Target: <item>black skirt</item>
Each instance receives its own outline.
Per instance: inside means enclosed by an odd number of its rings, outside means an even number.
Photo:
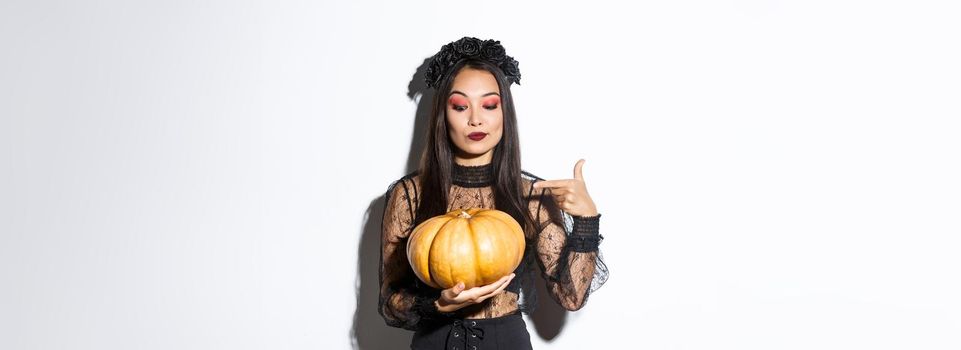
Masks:
[[[512,350],[532,350],[529,332],[520,313],[495,318],[483,319],[447,319],[423,326],[414,333],[411,343],[411,349],[418,350]]]

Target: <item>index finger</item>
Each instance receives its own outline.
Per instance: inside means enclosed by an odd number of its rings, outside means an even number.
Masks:
[[[542,180],[544,181],[535,182],[533,186],[535,189],[548,188],[552,188],[563,187],[568,184],[569,180]]]
[[[510,280],[509,278],[508,280],[501,282],[499,287],[493,291],[484,295],[482,295],[475,300],[478,302],[483,302],[483,301],[492,297],[500,293],[508,287]]]

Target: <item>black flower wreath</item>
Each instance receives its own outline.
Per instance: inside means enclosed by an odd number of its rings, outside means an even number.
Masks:
[[[436,88],[440,83],[442,79],[457,62],[463,59],[476,59],[486,61],[500,68],[504,73],[509,84],[513,83],[520,84],[520,74],[517,61],[506,54],[504,47],[496,40],[482,40],[472,37],[464,37],[456,41],[444,45],[439,52],[432,56],[425,73],[425,81],[428,88]]]

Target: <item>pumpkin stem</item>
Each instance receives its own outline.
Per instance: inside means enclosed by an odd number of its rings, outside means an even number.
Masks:
[[[461,212],[459,216],[460,218],[464,218],[467,219],[471,218],[471,215],[464,210],[461,210]]]

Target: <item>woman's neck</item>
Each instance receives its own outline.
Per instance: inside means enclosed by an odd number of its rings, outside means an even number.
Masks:
[[[463,166],[478,166],[490,164],[492,162],[493,154],[493,149],[481,155],[466,156],[462,154],[455,154],[453,157],[454,163]]]
[[[472,166],[467,166],[456,163],[453,164],[452,175],[452,184],[463,187],[485,187],[493,185],[494,176],[492,163],[488,162],[487,164]]]

